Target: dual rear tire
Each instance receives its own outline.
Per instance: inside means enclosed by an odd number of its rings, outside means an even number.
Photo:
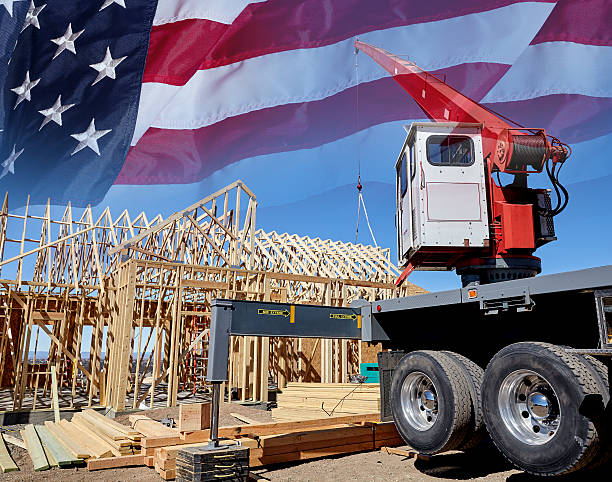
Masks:
[[[451,352],[418,351],[407,354],[394,370],[391,386],[391,407],[398,431],[409,445],[422,453],[431,454],[457,449],[466,450],[477,446],[484,438],[487,430],[498,449],[518,468],[537,475],[554,475],[573,472],[609,458],[609,443],[606,439],[606,423],[603,410],[609,399],[607,367],[591,357],[571,354],[559,347],[543,343],[528,342],[509,345],[496,354],[485,371],[466,358]]]
[[[446,451],[473,447],[484,436],[484,432],[480,402],[480,386],[483,370],[467,359],[451,352],[418,351],[407,354],[395,369],[391,384],[391,409],[398,430],[407,443],[424,454],[433,454]]]

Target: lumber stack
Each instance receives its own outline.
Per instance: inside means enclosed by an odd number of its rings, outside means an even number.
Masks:
[[[330,414],[343,416],[380,412],[380,401],[379,384],[323,383],[309,383],[289,382],[287,387],[277,394],[277,408],[272,410],[273,419],[281,421],[287,421],[311,419],[326,417]]]
[[[259,437],[242,441],[243,446],[251,447],[250,465],[251,467],[296,461],[375,450],[385,446],[396,446],[404,444],[393,423],[389,422],[379,423],[365,422],[361,424],[348,424],[317,430]]]
[[[134,420],[139,422],[137,428],[126,426],[108,418],[93,410],[86,410],[74,414],[72,421],[60,420],[56,423],[49,421],[40,426],[28,425],[21,432],[24,444],[32,460],[35,471],[45,470],[51,467],[62,467],[87,463],[88,470],[96,470],[134,465],[145,465],[145,459],[141,453],[141,440],[148,436],[167,436],[174,435],[178,438],[179,432],[149,418],[141,415],[134,415]]]
[[[392,422],[380,423],[378,412],[367,414],[321,418],[297,421],[223,427],[219,428],[219,436],[230,439],[223,442],[229,445],[234,444],[237,439],[242,446],[250,449],[249,463],[251,467],[353,453],[403,445],[405,445]],[[186,449],[202,450],[208,444],[209,430],[181,433],[178,437],[174,434],[156,437],[143,438],[141,452],[147,465],[154,468],[163,480],[173,480],[177,475],[177,460],[179,452]]]

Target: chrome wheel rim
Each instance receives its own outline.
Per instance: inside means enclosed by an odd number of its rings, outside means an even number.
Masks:
[[[436,422],[438,415],[438,398],[435,386],[429,377],[421,372],[412,372],[404,379],[401,389],[401,407],[404,415],[409,424],[418,431],[425,431],[431,428]]]
[[[548,381],[542,375],[530,370],[522,369],[510,373],[502,382],[499,389],[498,406],[503,423],[513,436],[519,440],[529,445],[542,445],[552,440],[558,431],[561,421],[561,412],[557,395]]]

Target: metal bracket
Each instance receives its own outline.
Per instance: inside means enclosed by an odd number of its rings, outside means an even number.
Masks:
[[[524,286],[516,287],[506,287],[499,289],[483,289],[482,287],[478,290],[478,294],[477,298],[479,302],[480,308],[486,314],[497,314],[501,311],[507,311],[514,308],[518,312],[531,311],[536,303],[531,299],[528,287]]]

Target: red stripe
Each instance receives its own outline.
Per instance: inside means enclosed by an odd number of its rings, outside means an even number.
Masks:
[[[531,43],[535,44],[553,41],[564,41],[603,46],[612,46],[612,2],[608,0],[560,0],[555,6],[547,20]]]
[[[576,143],[599,137],[610,133],[612,124],[612,98],[591,97],[575,94],[555,94],[526,100],[486,104],[485,105],[527,127],[533,127],[544,128],[550,133],[567,143]]]
[[[360,112],[360,123],[357,127],[355,112],[356,87],[319,101],[285,105],[260,110],[229,118],[212,125],[195,130],[171,130],[151,128],[130,151],[115,184],[150,184],[189,183],[199,181],[219,169],[245,158],[265,154],[315,147],[344,137],[364,128],[390,121],[425,117],[418,106],[397,84],[391,77],[359,85]],[[472,98],[481,99],[508,69],[507,64],[471,63],[448,68],[437,72],[456,88]]]
[[[444,19],[491,10],[513,4],[522,2],[518,0],[431,0],[419,2],[408,2],[403,0],[304,0],[298,3],[294,0],[271,0],[264,3],[249,4],[231,26],[205,20],[189,20],[153,27],[151,34],[148,57],[143,81],[182,85],[188,81],[196,71],[220,66],[271,53],[303,48],[313,48],[331,44],[366,32]],[[553,0],[535,0],[550,4]]]

